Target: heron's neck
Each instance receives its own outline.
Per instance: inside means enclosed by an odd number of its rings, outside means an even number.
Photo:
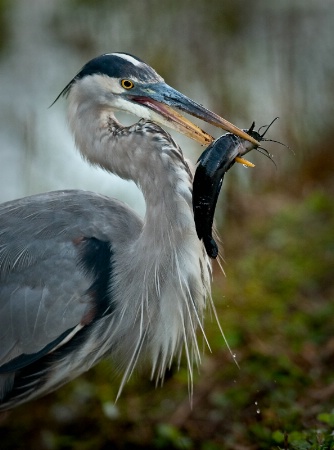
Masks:
[[[92,105],[83,103],[79,104],[70,103],[69,115],[70,123],[78,147],[83,156],[93,164],[99,166],[124,179],[133,180],[143,192],[147,206],[146,220],[169,221],[174,221],[174,228],[185,223],[193,225],[192,208],[192,176],[188,166],[183,157],[181,150],[173,140],[171,136],[154,123],[143,120],[129,127],[123,127],[116,119],[112,112],[97,108],[92,113]]]
[[[138,235],[129,236],[128,244],[117,253],[117,265],[114,278],[110,288],[115,298],[119,298],[119,310],[114,313],[126,318],[127,327],[122,322],[122,328],[114,330],[120,345],[131,358],[126,364],[125,374],[121,384],[121,389],[136,363],[138,352],[142,351],[150,355],[152,362],[152,374],[162,377],[173,355],[180,353],[184,342],[190,371],[194,360],[199,362],[199,352],[195,331],[197,326],[202,327],[205,299],[210,289],[210,267],[202,244],[196,234],[192,208],[192,175],[180,149],[169,135],[154,123],[143,120],[129,127],[122,127],[112,114],[97,110],[94,116],[89,108],[85,111],[82,104],[70,117],[77,145],[83,154],[91,163],[96,164],[125,179],[133,180],[143,192],[146,203],[146,213],[142,229]],[[137,339],[132,339],[134,331],[138,334]],[[127,304],[122,299],[132,299]],[[111,337],[108,331],[106,342]]]

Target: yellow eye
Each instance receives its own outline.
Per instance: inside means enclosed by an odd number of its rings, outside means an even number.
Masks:
[[[121,80],[121,86],[125,89],[132,89],[134,87],[134,83],[130,80],[126,79],[122,79],[124,80]]]

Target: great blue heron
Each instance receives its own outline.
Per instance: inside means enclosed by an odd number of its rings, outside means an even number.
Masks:
[[[80,191],[60,191],[31,196],[2,204],[0,210],[0,409],[5,410],[54,390],[93,366],[104,356],[111,355],[123,373],[120,391],[142,356],[151,360],[152,376],[162,377],[174,356],[179,356],[184,347],[190,372],[200,358],[195,332],[197,327],[203,331],[203,312],[210,293],[210,265],[202,243],[196,235],[192,207],[192,174],[179,146],[158,124],[168,126],[204,144],[212,141],[212,137],[171,108],[181,110],[257,144],[252,137],[172,88],[149,66],[136,57],[123,53],[113,53],[100,56],[87,63],[59,95],[68,96],[70,125],[78,148],[86,160],[124,179],[133,180],[143,192],[146,203],[146,214],[143,220],[121,202],[95,193]],[[116,120],[115,111],[125,111],[141,117],[138,123],[125,128]]]

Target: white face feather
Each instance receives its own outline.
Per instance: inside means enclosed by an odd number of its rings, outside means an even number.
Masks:
[[[125,92],[125,89],[121,86],[120,81],[120,79],[116,78],[112,78],[106,75],[96,74],[98,75],[94,75],[87,78],[87,83],[91,83],[92,84],[92,88],[99,86],[101,90],[101,92],[103,92],[107,95],[108,93],[117,94],[121,94]]]
[[[74,84],[72,89],[73,91],[77,90],[76,95],[90,95],[93,102],[94,98],[98,103],[104,95],[106,99],[111,93],[111,95],[115,94],[116,95],[124,93],[126,91],[121,85],[119,78],[112,78],[107,75],[99,74],[95,74],[78,81]],[[135,77],[131,77],[131,81],[135,83],[140,81]]]

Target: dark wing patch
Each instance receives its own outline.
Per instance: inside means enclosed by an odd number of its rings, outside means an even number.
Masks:
[[[110,283],[112,271],[112,258],[113,254],[110,242],[91,237],[92,238],[82,238],[80,243],[79,258],[79,264],[87,275],[91,275],[94,281],[88,289],[88,293],[94,301],[94,320],[112,312],[112,304],[110,294]]]
[[[31,354],[22,354],[8,362],[4,364],[0,367],[0,374],[14,372],[23,368],[33,363],[41,358],[48,353],[53,349],[69,335],[75,327],[73,327],[60,335],[59,337],[48,344],[41,350],[35,353]]]
[[[4,410],[12,408],[15,403],[15,399],[23,400],[44,385],[52,374],[53,365],[66,356],[81,347],[86,341],[91,331],[92,323],[81,329],[67,342],[52,352],[41,355],[38,351],[39,358],[32,359],[26,366],[21,366],[15,373],[14,379],[10,381],[10,385],[9,389],[3,392],[3,397],[0,396],[0,410]],[[53,386],[53,390],[67,382],[71,378],[67,378],[65,373],[65,378],[59,381],[58,385]],[[59,337],[59,342],[67,337],[65,333]],[[13,373],[8,373],[8,377],[13,376]],[[68,330],[69,334],[72,331]]]

